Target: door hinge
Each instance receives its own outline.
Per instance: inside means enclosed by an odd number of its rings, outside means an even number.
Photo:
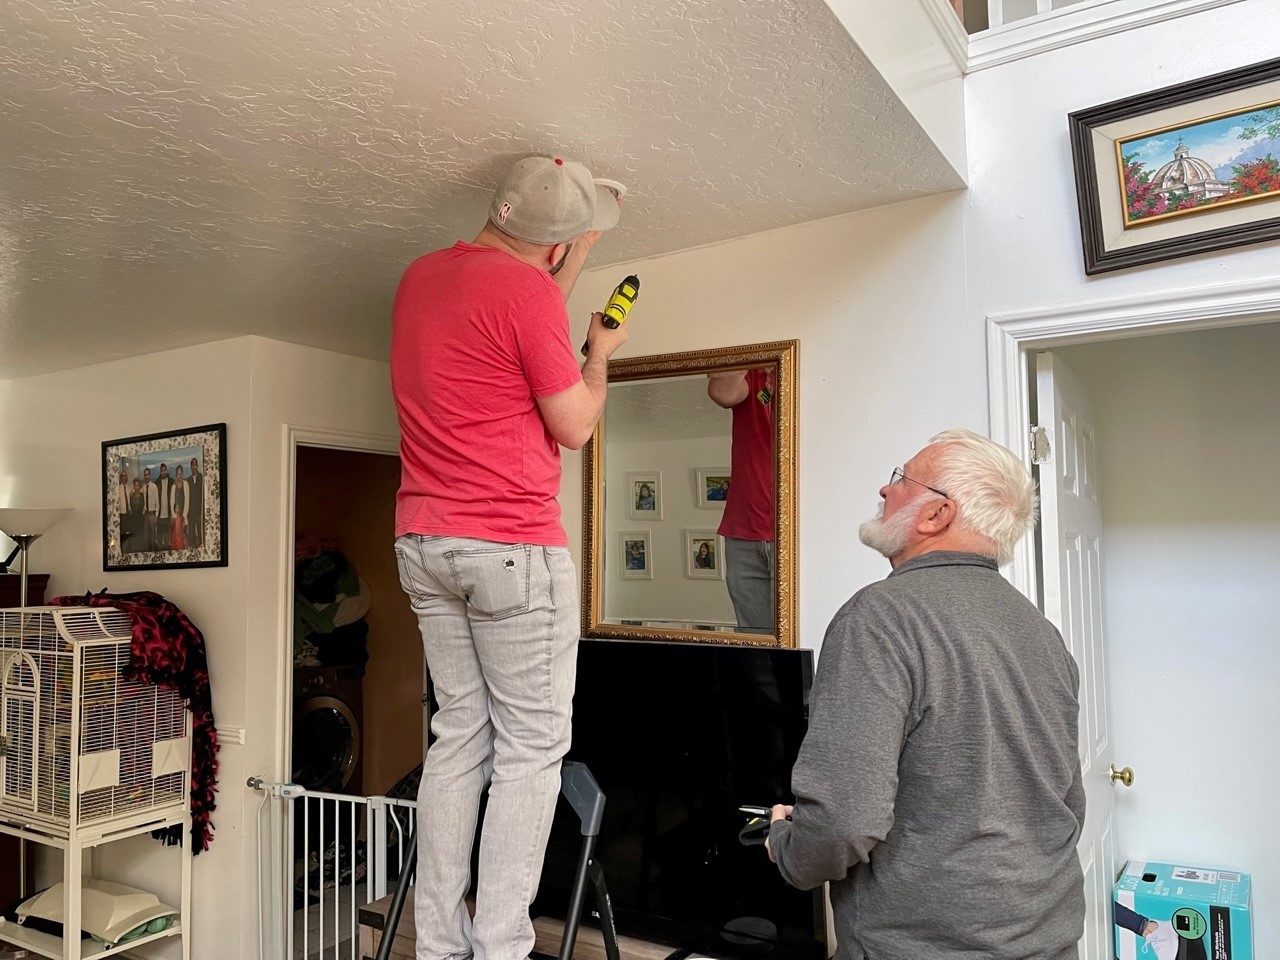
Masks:
[[[1044,427],[1037,425],[1031,425],[1029,429],[1031,445],[1031,460],[1033,464],[1037,465],[1049,462],[1052,458],[1052,452],[1049,432]]]

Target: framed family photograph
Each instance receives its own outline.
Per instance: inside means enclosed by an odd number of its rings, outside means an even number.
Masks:
[[[177,431],[102,442],[103,530],[103,571],[227,566],[226,424],[214,424]]]
[[[622,579],[653,579],[651,536],[648,530],[620,531],[621,560],[619,574]]]
[[[696,482],[697,506],[704,509],[723,509],[727,501],[730,483],[730,469],[726,467],[696,468]]]
[[[1069,118],[1086,274],[1093,274],[1280,238],[1280,58],[1072,113]]]
[[[631,472],[626,474],[628,505],[628,520],[659,520],[663,518],[662,506],[661,473],[657,471],[649,472]]]
[[[724,542],[713,529],[684,529],[685,551],[685,577],[695,579],[725,579],[724,562]]]

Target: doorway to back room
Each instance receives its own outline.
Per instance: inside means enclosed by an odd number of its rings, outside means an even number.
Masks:
[[[1280,774],[1257,753],[1280,729],[1280,700],[1273,689],[1280,672],[1280,610],[1276,587],[1280,576],[1280,396],[1280,324],[1270,323],[1061,346],[1031,356],[1034,399],[1043,414],[1057,404],[1049,461],[1040,466],[1042,500],[1073,490],[1097,510],[1097,608],[1090,607],[1091,526],[1068,517],[1040,543],[1041,596],[1047,611],[1058,595],[1064,635],[1077,639],[1083,686],[1096,677],[1095,697],[1082,696],[1081,747],[1097,748],[1106,803],[1089,800],[1100,843],[1080,853],[1099,862],[1084,956],[1115,956],[1109,910],[1115,869],[1129,859],[1241,871],[1252,875],[1255,907],[1280,902],[1280,828],[1273,815]],[[1255,908],[1253,937],[1256,956],[1272,956],[1280,949],[1280,917]],[[1132,784],[1108,783],[1107,759],[1133,772]],[[1073,602],[1072,582],[1080,582],[1081,605]]]
[[[396,796],[414,793],[423,754],[424,678],[422,643],[415,618],[399,583],[394,544],[395,496],[401,474],[398,456],[299,445],[296,452],[294,518],[294,612],[292,638],[292,690],[291,781],[318,795]],[[319,926],[322,913],[342,920],[340,954],[345,956],[355,929],[344,918],[366,902],[367,823],[363,806],[307,796],[294,813],[293,909],[295,958],[317,945],[303,932]]]

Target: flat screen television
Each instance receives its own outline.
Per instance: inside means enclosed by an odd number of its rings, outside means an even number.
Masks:
[[[823,900],[819,892],[801,892],[786,885],[761,846],[741,847],[736,836],[747,819],[738,809],[742,805],[768,806],[790,800],[790,772],[806,729],[813,665],[812,651],[680,643],[583,640],[580,647],[570,759],[586,764],[607,797],[596,857],[603,867],[619,933],[711,957],[820,960],[826,956]],[[581,843],[578,820],[563,800],[558,806],[533,915],[564,918]]]

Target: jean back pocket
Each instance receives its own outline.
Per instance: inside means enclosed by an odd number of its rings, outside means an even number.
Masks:
[[[496,545],[492,547],[449,550],[446,556],[460,593],[467,598],[468,606],[475,614],[497,620],[523,613],[529,609],[530,587],[530,557],[531,549],[529,545]]]

